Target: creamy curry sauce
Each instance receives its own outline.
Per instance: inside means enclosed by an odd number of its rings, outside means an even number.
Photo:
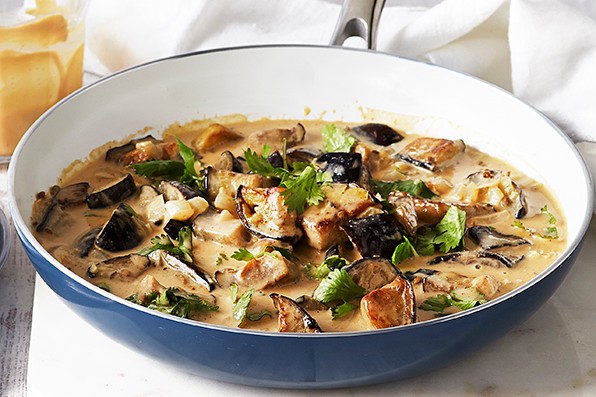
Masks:
[[[247,265],[247,261],[232,259],[232,255],[241,247],[258,254],[264,245],[259,237],[246,233],[251,239],[240,244],[231,244],[206,240],[193,231],[192,250],[195,264],[221,284],[210,291],[169,267],[153,263],[135,278],[115,273],[106,277],[89,275],[89,267],[108,258],[137,252],[152,245],[150,238],[161,235],[170,216],[166,210],[163,221],[153,222],[147,219],[147,202],[140,198],[138,187],[156,182],[136,174],[130,166],[117,161],[109,161],[102,155],[66,172],[58,183],[62,187],[84,181],[90,185],[89,192],[100,190],[130,173],[138,190],[123,201],[133,209],[145,228],[144,240],[131,248],[115,252],[103,249],[94,244],[87,256],[81,257],[79,247],[75,244],[86,231],[103,226],[119,203],[102,208],[90,209],[87,204],[65,205],[55,220],[37,232],[37,237],[45,248],[65,266],[83,278],[121,297],[127,297],[139,293],[141,281],[152,275],[162,288],[173,287],[203,297],[218,306],[218,311],[192,312],[190,317],[199,321],[230,326],[272,331],[281,330],[305,332],[300,327],[280,328],[277,309],[269,295],[274,292],[295,300],[302,295],[311,296],[322,280],[307,276],[305,269],[306,264],[319,265],[324,261],[327,246],[313,249],[305,233],[295,245],[270,240],[268,244],[292,249],[296,257],[290,261],[295,273],[293,277],[256,290],[248,308],[248,313],[270,312],[255,322],[247,319],[240,322],[232,314],[234,306],[228,283],[221,281],[221,275],[231,274]],[[373,143],[369,138],[355,133],[348,128],[356,126],[335,122],[359,140],[352,150],[364,154],[362,162],[374,179],[385,181],[408,180],[423,181],[436,196],[428,200],[435,202],[483,204],[477,194],[477,185],[462,187],[468,176],[483,170],[501,170],[513,180],[525,198],[525,216],[515,219],[514,195],[476,216],[466,216],[466,226],[487,225],[504,235],[520,238],[528,243],[484,250],[466,233],[463,246],[472,251],[488,251],[522,259],[508,267],[502,264],[468,263],[446,260],[430,266],[429,261],[444,254],[438,251],[429,256],[411,256],[396,265],[403,275],[423,268],[440,272],[451,272],[470,279],[490,276],[489,288],[479,288],[493,299],[527,282],[553,262],[566,247],[566,231],[564,216],[544,187],[501,161],[468,146],[439,160],[435,169],[430,171],[399,157],[419,137],[399,130],[399,126],[391,126],[404,138],[398,142],[384,146]],[[304,306],[323,332],[358,330],[405,324],[415,321],[422,321],[461,310],[452,305],[441,312],[419,309],[427,299],[441,295],[448,296],[455,291],[475,289],[468,284],[439,279],[437,283],[424,283],[419,276],[406,281],[415,293],[415,302],[407,301],[402,290],[393,305],[408,313],[408,302],[413,305],[414,317],[393,314],[389,324],[365,320],[357,298],[351,302],[355,308],[339,318],[333,320],[331,311],[324,306],[310,303]],[[232,136],[214,134],[213,142],[200,139],[209,123],[203,122],[172,126],[164,132],[164,141],[172,141],[176,136],[193,150],[202,163],[195,167],[199,172],[207,166],[217,166],[223,151],[228,150],[236,157],[242,157],[250,142],[261,142],[250,137],[261,131],[295,128],[297,120],[260,120],[227,123],[224,129],[233,131]],[[304,140],[287,146],[287,151],[297,147],[316,148],[322,152],[321,129],[329,123],[319,121],[300,121],[306,130]],[[40,195],[34,207],[33,224],[36,228],[48,210],[51,194]],[[340,239],[340,255],[350,263],[362,257],[344,235]],[[265,135],[262,142],[270,146],[272,151],[282,148],[278,135]],[[543,237],[551,219],[556,220],[557,238]],[[231,204],[218,202],[219,209],[214,209],[214,201],[208,198],[209,210],[195,217],[200,218]],[[251,288],[248,284],[241,284],[237,296]],[[237,220],[239,216],[232,206],[228,215]],[[343,222],[368,215],[364,212],[349,217]],[[261,145],[250,148],[260,154],[264,151]],[[425,226],[422,221],[415,229],[418,233]],[[405,234],[403,225],[396,221],[398,228]],[[326,307],[332,307],[339,302],[330,302]],[[172,158],[179,160],[176,149]],[[415,158],[417,150],[409,150]],[[283,312],[294,310],[284,306]]]

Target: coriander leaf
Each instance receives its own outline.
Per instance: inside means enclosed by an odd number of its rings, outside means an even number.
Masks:
[[[465,289],[460,289],[452,291],[448,297],[449,303],[453,306],[457,307],[461,310],[466,310],[487,302],[485,296],[476,290],[467,288]]]
[[[349,302],[344,302],[344,303],[337,306],[331,308],[332,315],[332,319],[334,320],[342,317],[346,315],[358,307],[358,306],[353,304]]]
[[[352,136],[347,134],[342,128],[338,127],[333,124],[328,124],[323,127],[321,134],[322,134],[323,144],[324,150],[327,152],[350,152],[353,145],[357,142],[356,138]]]
[[[235,303],[232,311],[232,315],[234,319],[238,321],[239,325],[243,322],[247,315],[248,307],[252,299],[255,289],[251,288],[250,290],[245,291]]]
[[[271,251],[276,251],[280,252],[283,257],[287,259],[291,260],[296,258],[292,251],[288,249],[270,245],[269,245],[265,247],[264,251],[273,250]]]
[[[431,228],[422,228],[416,236],[415,243],[415,248],[416,252],[423,256],[428,256],[434,254],[435,252],[434,240],[436,236],[436,232]]]
[[[180,139],[176,138],[178,145],[181,158],[182,156],[184,167],[184,173],[180,176],[179,181],[183,183],[196,183],[199,188],[203,188],[203,182],[199,177],[196,171],[195,166],[195,155],[191,148],[185,145]]]
[[[258,321],[262,319],[265,316],[273,317],[271,313],[267,310],[264,310],[260,312],[250,313],[247,314],[246,318],[251,321]]]
[[[140,304],[154,310],[184,318],[189,318],[194,312],[212,311],[216,311],[220,308],[196,295],[184,293],[175,288],[171,287],[160,293],[154,291],[146,296],[146,300],[144,304],[137,298],[136,294],[128,297],[126,299],[135,303]]]
[[[447,253],[459,246],[463,238],[465,231],[465,227],[466,213],[455,206],[451,206],[443,218],[435,227],[437,235],[434,239],[434,244],[438,244],[441,252]]]
[[[545,232],[541,237],[552,239],[557,239],[559,236],[558,230],[556,226],[557,222],[556,218],[554,216],[551,212],[548,211],[547,205],[543,205],[545,206],[540,209],[540,212],[547,215],[548,217],[548,224],[551,225],[547,227]]]
[[[143,249],[138,252],[139,255],[147,255],[157,250],[163,250],[169,252],[177,257],[187,263],[194,263],[192,252],[192,232],[189,226],[182,227],[179,232],[178,245],[175,245],[174,243],[166,233],[151,239],[152,246]]]
[[[255,258],[255,255],[251,253],[251,252],[244,248],[240,248],[231,255],[231,258],[235,259],[239,261],[248,261]]]
[[[342,300],[345,302],[364,296],[365,289],[355,283],[349,274],[343,269],[335,269],[324,279],[321,282],[314,292],[313,297],[320,302],[327,303],[336,300]]]
[[[400,263],[404,260],[412,256],[417,256],[417,252],[407,237],[403,235],[404,241],[397,245],[394,251],[392,256],[391,261],[395,266]]]
[[[317,279],[322,279],[328,276],[331,271],[337,268],[340,268],[350,263],[347,260],[337,255],[331,255],[324,260],[320,265],[315,267],[311,265],[306,270],[307,275],[312,278]]]
[[[314,167],[308,165],[296,178],[285,175],[282,179],[280,186],[287,188],[282,193],[285,197],[284,203],[288,208],[289,211],[295,211],[298,213],[303,213],[307,205],[316,205],[326,197],[318,183],[319,179],[324,177],[318,175]]]
[[[238,284],[234,283],[233,282],[230,286],[230,297],[232,301],[232,303],[236,303],[236,302],[238,299],[238,294],[239,288]]]
[[[184,173],[185,169],[185,165],[181,162],[173,160],[154,160],[133,164],[131,166],[134,170],[136,174],[150,178],[159,177],[170,180],[178,180]]]
[[[276,169],[272,164],[267,161],[268,146],[264,146],[264,155],[259,155],[248,147],[243,154],[249,168],[251,172],[257,173],[264,176],[270,176],[277,177],[283,171],[280,169]]]
[[[221,265],[223,262],[228,260],[228,258],[226,254],[222,252],[220,252],[217,258],[215,263],[217,267],[218,266]]]
[[[418,307],[421,309],[427,311],[432,311],[441,313],[448,307],[452,305],[449,302],[449,298],[443,294],[438,295],[427,299]]]
[[[381,197],[386,199],[389,193],[393,191],[401,191],[412,195],[430,199],[436,196],[426,185],[423,181],[417,180],[401,180],[390,182],[373,179],[370,180],[372,190],[381,195]]]

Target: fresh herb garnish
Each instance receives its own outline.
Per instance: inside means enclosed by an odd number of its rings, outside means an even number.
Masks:
[[[355,305],[349,302],[345,302],[337,306],[335,306],[331,308],[332,318],[334,320],[342,317],[346,315],[358,307],[358,306]]]
[[[171,287],[160,293],[155,291],[147,295],[146,299],[143,303],[137,298],[136,294],[128,297],[126,299],[135,303],[140,304],[154,310],[184,318],[188,318],[193,314],[197,312],[212,311],[217,311],[219,307],[211,303],[196,295],[184,293],[176,288]]]
[[[382,198],[386,199],[389,193],[396,191],[400,191],[416,196],[429,199],[436,196],[426,185],[423,181],[417,180],[400,180],[391,182],[372,179],[370,181],[373,191],[381,195]]]
[[[162,250],[167,251],[176,256],[187,263],[193,263],[192,248],[192,230],[188,225],[180,229],[178,237],[178,244],[176,245],[166,233],[159,236],[153,237],[150,241],[152,246],[145,248],[138,252],[139,255],[147,255],[157,250]]]
[[[284,203],[290,211],[295,211],[300,214],[304,211],[307,205],[316,205],[325,198],[324,192],[319,184],[332,181],[330,176],[323,172],[317,172],[313,166],[307,165],[297,177],[290,174],[285,174],[279,186],[287,188],[282,193],[285,198]]]
[[[308,276],[315,279],[322,279],[328,276],[328,275],[332,270],[337,269],[349,264],[349,263],[346,259],[341,257],[338,255],[331,255],[324,260],[320,265],[315,267],[314,265],[310,264],[307,265],[305,270]]]
[[[343,269],[335,269],[329,273],[327,277],[321,281],[321,282],[314,292],[313,297],[317,300],[324,303],[340,300],[347,302],[364,296],[365,289],[354,282],[351,276]]]
[[[554,216],[551,212],[549,212],[546,203],[540,210],[542,214],[544,214],[548,216],[548,222],[549,226],[547,226],[546,230],[542,237],[550,239],[557,239],[559,236],[558,230],[556,226],[557,222],[556,218]]]
[[[187,184],[191,184],[195,183],[200,189],[204,189],[202,178],[196,173],[195,164],[198,161],[195,157],[194,153],[191,148],[185,145],[180,139],[176,138],[182,162],[174,160],[153,160],[130,165],[138,175],[144,176],[150,178],[154,178],[158,177],[168,180],[175,180]]]
[[[222,252],[220,252],[217,258],[215,263],[217,267],[218,266],[221,265],[223,262],[228,260],[228,258],[226,254]]]
[[[440,294],[434,297],[428,298],[423,304],[418,307],[422,310],[436,312],[439,314],[444,314],[444,310],[452,306],[459,308],[461,310],[466,310],[487,302],[487,300],[484,295],[477,291],[472,289],[461,289],[452,291],[450,294]]]
[[[447,253],[462,246],[465,228],[466,213],[455,206],[451,206],[445,215],[438,224],[431,228],[425,228],[423,233],[416,235],[415,250],[422,255],[431,255],[438,249],[440,252]]]
[[[238,299],[234,301],[234,304],[232,312],[232,317],[237,320],[239,325],[247,318],[248,308],[252,299],[255,289],[251,288],[243,293]],[[237,290],[234,295],[237,296]]]
[[[255,152],[249,148],[244,151],[243,155],[245,159],[250,170],[251,171],[258,174],[269,177],[279,177],[281,173],[285,173],[285,170],[281,168],[275,168],[270,162],[266,161],[270,151],[269,145],[264,145],[263,150],[263,154],[259,155]]]
[[[239,261],[249,261],[253,259],[259,258],[274,251],[278,251],[284,257],[291,260],[295,258],[294,254],[288,249],[270,245],[268,245],[263,248],[263,250],[256,255],[249,251],[245,248],[241,248],[234,252],[230,257]]]
[[[350,152],[353,145],[357,142],[356,138],[352,136],[347,134],[342,128],[338,127],[333,124],[328,124],[323,127],[321,132],[323,143],[324,150],[327,152]]]
[[[393,253],[391,258],[391,262],[395,265],[399,264],[404,260],[410,257],[414,256],[418,256],[418,254],[408,238],[405,236],[403,236],[404,240],[403,242],[397,245]]]

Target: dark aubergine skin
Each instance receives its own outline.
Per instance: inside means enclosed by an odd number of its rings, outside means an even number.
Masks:
[[[199,196],[203,197],[206,195],[199,190],[194,189],[187,185],[183,183],[176,181],[162,181],[158,187],[159,192],[163,194],[166,200],[187,200]]]
[[[376,144],[383,146],[387,146],[400,141],[405,138],[396,131],[390,127],[384,124],[376,123],[369,123],[360,126],[354,127],[350,130],[358,135],[366,137]]]
[[[324,164],[323,170],[331,173],[333,182],[340,183],[357,183],[360,179],[362,171],[362,157],[360,153],[331,152],[329,153],[325,153],[316,158],[316,162],[320,164]]]
[[[181,229],[186,226],[192,226],[192,222],[188,222],[172,219],[170,219],[167,224],[163,227],[164,232],[165,232],[173,239],[177,240]]]
[[[50,193],[53,195],[51,203],[46,209],[36,227],[37,232],[42,232],[46,229],[47,224],[51,217],[53,211],[60,207],[69,207],[81,204],[85,202],[90,186],[87,182],[82,182],[70,185],[69,185],[62,188],[55,186],[50,189]]]
[[[231,151],[227,150],[221,154],[217,164],[216,168],[235,172],[244,173],[242,164],[239,159],[235,157]]]
[[[360,253],[362,257],[370,257],[379,256],[385,258],[390,259],[397,245],[403,241],[403,238],[391,215],[385,213],[374,215],[368,217],[351,220],[342,225],[341,228],[347,235],[350,240]]]
[[[471,255],[475,255],[479,258],[490,259],[496,263],[501,264],[509,268],[513,267],[516,263],[520,261],[523,257],[517,257],[513,258],[499,253],[488,251],[477,251],[473,252],[461,252],[449,253],[444,255],[438,256],[432,259],[427,263],[430,265],[435,265],[440,263],[452,261],[456,261],[464,254]]]
[[[101,229],[100,227],[91,229],[78,238],[75,243],[75,247],[79,250],[79,256],[82,258],[87,257],[94,245],[96,239]]]
[[[470,238],[484,249],[490,250],[507,246],[516,246],[530,244],[530,242],[518,236],[503,234],[491,227],[478,225],[469,228],[468,231]]]
[[[108,207],[122,201],[136,192],[136,185],[131,174],[127,174],[126,176],[114,184],[100,191],[89,194],[86,198],[88,208],[92,209]]]
[[[122,156],[127,153],[135,149],[136,149],[136,144],[142,142],[148,141],[155,142],[161,142],[156,139],[151,135],[146,136],[138,139],[134,139],[124,145],[112,148],[107,151],[105,159],[108,161],[115,161],[115,162],[119,161]]]
[[[210,292],[216,287],[216,284],[209,274],[196,265],[187,263],[176,256],[169,253],[164,254],[164,261],[167,266],[175,270],[180,272],[185,275],[198,284],[203,286],[205,288]]]
[[[128,210],[124,204],[120,204],[120,206],[113,211],[111,216],[102,229],[94,243],[99,247],[111,252],[116,252],[131,249],[137,246],[144,240],[144,236],[140,229],[140,227]]]

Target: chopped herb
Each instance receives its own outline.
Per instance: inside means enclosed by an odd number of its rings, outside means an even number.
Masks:
[[[487,302],[487,300],[483,294],[474,289],[461,289],[452,291],[449,295],[441,294],[427,299],[423,304],[418,307],[422,310],[436,312],[439,314],[444,314],[444,310],[453,306],[461,310],[466,310]]]
[[[287,188],[282,193],[285,197],[284,203],[290,211],[295,211],[300,214],[304,211],[307,205],[316,205],[326,198],[319,183],[331,182],[331,178],[328,174],[321,172],[317,172],[313,166],[307,165],[297,177],[295,177],[289,174],[285,174],[279,186]]]
[[[216,260],[216,263],[214,263],[218,266],[222,264],[223,262],[228,260],[228,258],[226,254],[222,252],[220,252]]]
[[[374,179],[370,179],[372,190],[381,195],[382,198],[386,199],[389,193],[395,191],[401,191],[412,195],[430,199],[436,196],[426,185],[423,181],[417,180],[400,180],[392,182],[382,181]]]
[[[278,177],[284,170],[279,168],[275,168],[272,164],[267,161],[270,149],[266,144],[263,149],[263,155],[259,155],[255,152],[249,148],[245,150],[243,155],[246,161],[249,168],[251,172],[257,173],[264,176],[273,177]]]
[[[97,288],[98,287],[108,292],[112,291],[111,290],[111,288],[106,282],[102,282],[98,284],[97,283]]]
[[[195,155],[191,148],[185,145],[180,139],[176,138],[178,145],[180,154],[183,160],[184,165],[184,169],[183,173],[179,179],[180,182],[188,184],[196,183],[199,188],[204,188],[202,180],[197,173],[195,167],[195,161],[196,163]]]
[[[353,145],[357,142],[356,138],[352,136],[347,134],[342,128],[338,127],[333,124],[328,124],[323,127],[321,132],[323,143],[324,150],[327,152],[350,152]]]
[[[542,214],[546,214],[548,217],[548,224],[551,226],[547,226],[546,230],[542,237],[550,239],[557,239],[559,236],[558,230],[556,226],[557,222],[556,218],[554,216],[551,212],[548,211],[547,205],[544,205],[540,210]]]
[[[236,302],[238,299],[238,294],[239,288],[238,284],[234,283],[233,282],[230,286],[230,295],[232,302],[232,303],[236,303]]]
[[[255,258],[255,255],[253,254],[245,248],[240,248],[231,255],[231,258],[235,259],[239,261],[247,261],[251,260]]]
[[[332,319],[337,319],[342,317],[346,315],[358,307],[358,306],[353,304],[349,302],[345,302],[337,306],[331,308],[332,315]]]
[[[185,226],[179,230],[178,245],[175,245],[174,243],[166,233],[151,239],[152,246],[145,248],[138,252],[139,255],[147,255],[157,250],[162,250],[167,251],[176,256],[180,259],[187,263],[193,263],[192,248],[192,232],[189,226]]]
[[[452,205],[439,223],[432,228],[424,228],[422,233],[416,235],[415,251],[422,255],[432,255],[437,249],[443,253],[447,253],[462,246],[465,228],[466,213]]]
[[[262,318],[266,316],[273,317],[271,313],[267,310],[266,309],[260,312],[248,313],[246,316],[247,319],[251,321],[258,321],[262,319]]]
[[[219,307],[194,294],[189,294],[182,292],[176,288],[169,288],[161,293],[155,291],[148,295],[145,303],[140,302],[136,294],[125,298],[130,301],[164,313],[171,314],[179,317],[186,318],[197,312],[212,311],[217,311]]]
[[[327,277],[321,281],[321,282],[314,292],[313,297],[317,300],[324,303],[340,300],[347,302],[364,296],[365,289],[355,283],[349,274],[343,269],[335,269],[329,273]]]
[[[346,259],[341,257],[338,255],[331,255],[324,260],[320,265],[315,267],[311,264],[307,265],[306,270],[307,275],[312,278],[317,279],[322,279],[328,276],[328,275],[332,270],[337,269],[349,264],[349,263]]]
[[[392,256],[391,261],[395,266],[400,263],[404,260],[410,257],[418,255],[414,247],[406,236],[403,236],[404,240],[403,242],[397,245],[394,251]]]
[[[100,217],[102,216],[98,214],[93,212],[86,212],[82,215],[85,217]]]
[[[247,315],[248,308],[252,299],[255,290],[256,289],[252,288],[244,292],[236,301],[233,308],[232,313],[233,318],[240,324],[244,321]]]
[[[295,258],[294,254],[288,249],[270,245],[266,245],[261,252],[256,255],[244,248],[240,248],[231,255],[232,258],[241,261],[248,261],[257,258],[259,258],[273,251],[278,251],[284,257],[291,260]]]

